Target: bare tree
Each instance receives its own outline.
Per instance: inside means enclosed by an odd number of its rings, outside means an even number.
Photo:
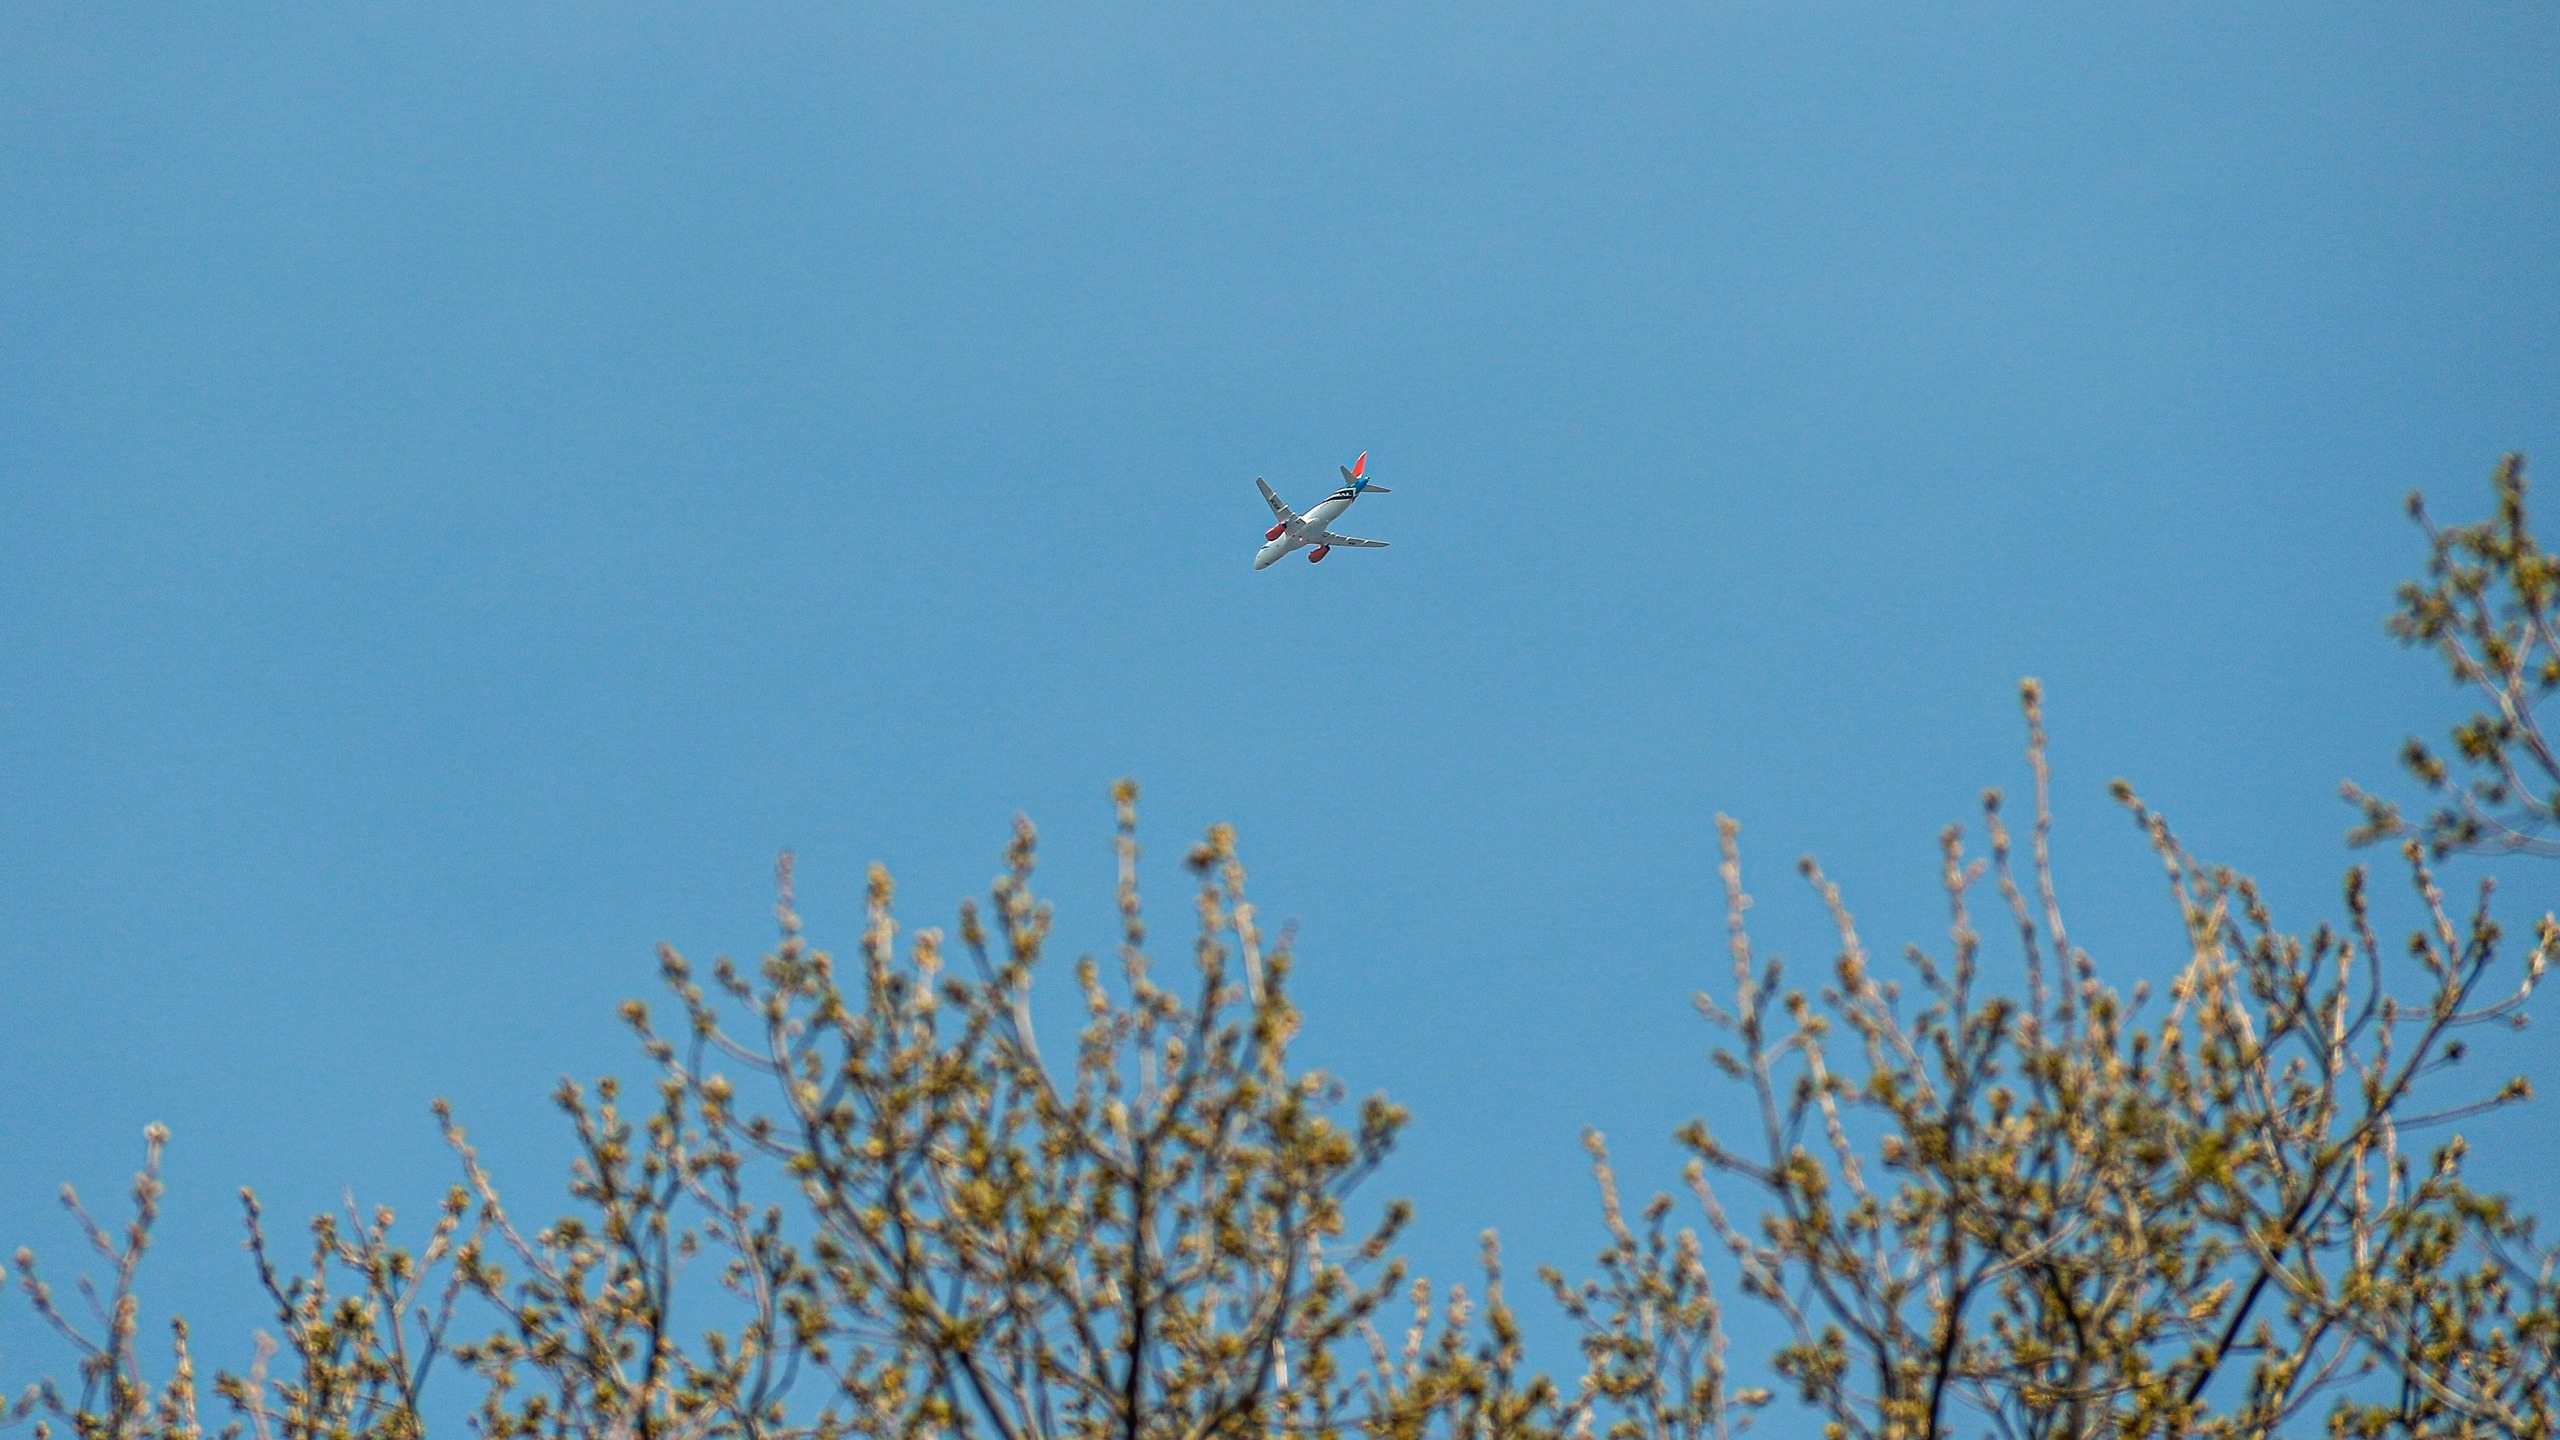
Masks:
[[[170,1378],[155,1387],[146,1377],[139,1344],[140,1312],[137,1277],[149,1245],[164,1190],[158,1171],[169,1132],[155,1124],[145,1131],[145,1161],[130,1191],[135,1216],[118,1235],[99,1223],[70,1186],[63,1186],[60,1202],[74,1218],[92,1252],[104,1263],[109,1277],[103,1291],[85,1274],[75,1282],[86,1320],[64,1313],[29,1249],[17,1249],[13,1260],[21,1288],[42,1321],[75,1351],[80,1382],[76,1396],[64,1394],[50,1379],[31,1385],[5,1412],[9,1420],[33,1419],[39,1440],[50,1435],[53,1423],[67,1424],[76,1440],[198,1440],[198,1389],[185,1321],[172,1323],[173,1368]]]
[[[2560,856],[2560,839],[2549,833],[2560,818],[2560,758],[2539,723],[2538,708],[2560,685],[2560,557],[2541,549],[2528,524],[2524,456],[2509,453],[2494,474],[2495,513],[2487,521],[2439,529],[2417,491],[2408,495],[2407,510],[2430,541],[2425,580],[2402,585],[2388,629],[2405,644],[2436,649],[2456,684],[2470,689],[2480,707],[2452,729],[2450,759],[2413,734],[2401,749],[2402,766],[2439,800],[2439,808],[2414,825],[2392,803],[2349,782],[2342,791],[2366,816],[2352,836],[2359,844],[2416,834],[2438,857],[2458,851]]]
[[[1801,868],[1834,916],[1839,946],[1828,985],[1808,995],[1753,947],[1734,823],[1722,822],[1733,999],[1700,1003],[1735,1042],[1716,1062],[1752,1095],[1756,1133],[1742,1146],[1690,1126],[1691,1180],[1711,1226],[1738,1261],[1744,1293],[1776,1310],[1794,1335],[1773,1363],[1836,1436],[2270,1436],[2323,1413],[2334,1434],[2539,1435],[2554,1432],[2554,1291],[2522,1221],[2463,1183],[2458,1135],[2421,1159],[2403,1148],[2406,1133],[2527,1097],[2521,1078],[2472,1103],[2432,1110],[2420,1082],[2463,1058],[2465,1029],[2513,1022],[2560,939],[2548,916],[2502,994],[2491,989],[2503,939],[2486,903],[2453,913],[2413,840],[2403,854],[2424,922],[2395,965],[2374,933],[2363,870],[2348,873],[2344,926],[2281,934],[2248,879],[2197,859],[2119,782],[2118,791],[2161,861],[2188,940],[2185,962],[2156,1020],[2100,980],[2092,958],[2068,942],[2049,858],[2050,813],[2039,687],[2024,685],[2036,798],[2030,862],[2019,875],[1997,791],[1984,797],[1987,858],[1968,857],[1960,829],[1944,833],[1942,876],[1951,918],[1947,953],[1908,953],[1919,1009],[1876,970],[1841,894],[1809,859]],[[2019,940],[2021,994],[1986,986],[1972,896],[1987,878]],[[1738,1181],[1765,1199],[1756,1230],[1731,1220],[1717,1181]]]
[[[660,1073],[652,1115],[635,1124],[611,1087],[562,1094],[586,1152],[573,1183],[590,1216],[520,1235],[476,1159],[467,1163],[497,1242],[466,1255],[465,1272],[511,1323],[466,1353],[491,1384],[479,1423],[491,1436],[956,1435],[1002,1440],[1317,1433],[1384,1424],[1404,1398],[1345,1355],[1403,1276],[1386,1253],[1408,1210],[1391,1204],[1365,1234],[1353,1233],[1349,1197],[1388,1152],[1403,1112],[1372,1098],[1347,1126],[1333,1117],[1341,1087],[1286,1061],[1300,1018],[1287,996],[1288,947],[1265,948],[1228,831],[1217,827],[1188,857],[1198,881],[1188,996],[1156,980],[1139,892],[1133,786],[1120,787],[1119,988],[1089,959],[1076,968],[1087,1021],[1058,1070],[1041,1050],[1028,997],[1051,921],[1031,889],[1036,837],[1021,824],[987,914],[964,907],[958,934],[971,973],[947,974],[942,935],[925,930],[900,952],[888,875],[872,873],[869,922],[852,975],[803,940],[783,867],[782,944],[752,975],[723,960],[705,983],[672,951],[661,958],[684,1024],[663,1035],[642,1006],[626,1011]],[[716,1252],[733,1326],[679,1347],[671,1337],[681,1269],[698,1252]]]

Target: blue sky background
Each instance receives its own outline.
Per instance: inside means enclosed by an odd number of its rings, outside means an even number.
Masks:
[[[2468,518],[2499,451],[2554,449],[2560,137],[2543,113],[2560,21],[2546,6],[1962,6],[1063,5],[895,16],[841,6],[23,6],[0,12],[0,988],[0,1240],[71,1258],[53,1187],[114,1196],[152,1119],[176,1130],[155,1305],[192,1313],[211,1364],[241,1365],[255,1314],[231,1193],[252,1183],[287,1217],[356,1193],[421,1214],[450,1176],[426,1103],[448,1095],[530,1209],[555,1190],[565,1142],[544,1090],[629,1060],[612,1006],[652,987],[651,946],[760,954],[775,851],[795,848],[814,934],[850,946],[866,864],[890,863],[917,925],[984,886],[1014,812],[1042,823],[1066,957],[1110,943],[1107,783],[1138,776],[1167,929],[1181,928],[1175,855],[1211,819],[1236,822],[1265,909],[1301,918],[1307,1056],[1413,1107],[1409,1141],[1376,1190],[1418,1201],[1417,1259],[1455,1277],[1494,1225],[1523,1269],[1597,1246],[1578,1127],[1608,1128],[1640,1190],[1672,1179],[1671,1127],[1736,1114],[1687,997],[1723,979],[1711,816],[1742,818],[1764,946],[1819,964],[1826,935],[1789,862],[1818,851],[1881,950],[1944,939],[1932,837],[1988,784],[2022,785],[2015,680],[2049,683],[2070,913],[2113,976],[2166,974],[2179,940],[2155,867],[2102,788],[2128,775],[2205,851],[2261,872],[2293,921],[2329,914],[2344,853],[2340,778],[2388,781],[2398,739],[2451,713],[2434,663],[2393,649],[2378,621],[2421,551],[2397,504],[2412,485]],[[1395,547],[1254,573],[1259,473],[1303,503],[1362,449],[1385,485],[1350,527]],[[2490,1130],[2486,1159],[2547,1208],[2548,1107]],[[0,1310],[0,1374],[54,1362],[15,1300]],[[2505,898],[2518,916],[2546,908],[2560,869],[2518,869]]]

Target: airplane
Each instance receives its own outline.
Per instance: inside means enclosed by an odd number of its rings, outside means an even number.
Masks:
[[[1265,533],[1266,544],[1255,557],[1254,568],[1260,571],[1301,547],[1314,546],[1308,557],[1310,563],[1321,562],[1333,547],[1386,548],[1388,542],[1351,537],[1332,533],[1328,527],[1363,494],[1392,492],[1365,479],[1366,452],[1362,453],[1353,466],[1340,469],[1345,484],[1302,517],[1290,509],[1260,476],[1255,481],[1278,522]]]

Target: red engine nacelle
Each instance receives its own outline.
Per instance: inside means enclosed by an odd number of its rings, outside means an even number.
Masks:
[[[1286,528],[1285,524],[1276,524],[1266,532],[1266,541],[1277,540],[1284,532]]]
[[[1331,546],[1317,546],[1309,554],[1310,563],[1320,562],[1330,551]]]

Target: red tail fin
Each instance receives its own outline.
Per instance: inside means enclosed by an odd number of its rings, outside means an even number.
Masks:
[[[1362,452],[1352,468],[1350,473],[1355,480],[1360,478],[1365,470],[1366,452]]]

